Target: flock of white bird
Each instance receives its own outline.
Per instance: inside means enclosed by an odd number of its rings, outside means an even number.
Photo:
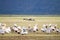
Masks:
[[[29,25],[28,27],[22,26],[24,27],[19,26],[16,24],[13,25],[13,27],[6,27],[6,24],[0,23],[0,34],[4,35],[6,33],[16,32],[18,34],[23,34],[21,35],[27,34],[31,32],[36,32],[40,30],[42,32],[48,33],[55,32],[59,32],[60,34],[60,28],[57,27],[57,24],[43,24],[41,28],[38,28],[38,24],[36,24],[32,27]]]
[[[57,27],[57,24],[51,24],[47,25],[49,24],[44,24],[42,28],[41,27],[41,31],[47,33],[58,32],[60,33],[60,28]]]

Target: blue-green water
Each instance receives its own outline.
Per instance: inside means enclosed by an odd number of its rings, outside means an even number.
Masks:
[[[60,15],[60,0],[0,0],[0,14],[17,14],[20,15],[18,14],[23,15]]]

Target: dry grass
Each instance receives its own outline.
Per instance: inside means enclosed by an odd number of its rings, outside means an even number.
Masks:
[[[26,27],[30,24],[32,28],[35,24],[38,24],[39,30],[41,28],[43,24],[57,24],[58,26],[56,27],[60,27],[60,17],[32,17],[34,16],[30,17],[32,16],[26,17],[22,17],[18,16],[20,17],[0,17],[0,22],[2,23],[6,23],[8,28],[8,26],[13,26],[14,22],[15,23],[22,27],[22,26],[26,26]],[[13,33],[2,35],[0,35],[0,40],[5,40],[3,39],[8,40],[15,40],[13,39],[18,40],[60,40],[60,33],[53,33],[49,34],[43,33],[39,31],[35,33],[26,34],[28,35],[23,35],[23,36],[19,34]],[[24,21],[23,18],[32,18],[36,20],[34,21]]]

